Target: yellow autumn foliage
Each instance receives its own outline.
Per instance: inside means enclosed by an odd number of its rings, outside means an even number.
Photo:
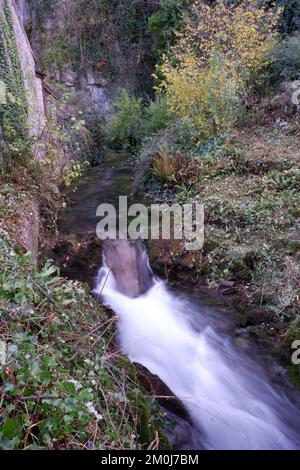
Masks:
[[[168,56],[164,56],[163,63],[160,69],[165,79],[159,84],[159,90],[167,94],[170,110],[180,117],[189,118],[200,132],[201,137],[205,138],[217,132],[224,131],[231,127],[236,118],[239,105],[251,87],[251,80],[256,77],[266,64],[269,51],[275,46],[277,38],[276,26],[282,10],[278,7],[267,11],[255,0],[244,0],[238,4],[229,4],[224,0],[219,0],[213,5],[208,5],[202,0],[196,0],[192,6],[192,14],[184,31],[178,34],[177,42]]]

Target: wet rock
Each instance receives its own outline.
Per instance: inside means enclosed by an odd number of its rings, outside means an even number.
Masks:
[[[233,281],[228,280],[224,280],[220,285],[221,288],[231,288],[235,286],[235,282]]]
[[[106,265],[110,269],[116,280],[119,291],[129,297],[134,298],[148,291],[153,286],[153,274],[149,265],[147,262],[147,254],[141,241],[136,242],[125,240],[106,240],[103,245],[103,251],[105,258]]]
[[[191,421],[189,415],[181,401],[179,400],[169,388],[158,376],[151,373],[148,369],[143,366],[139,364],[135,364],[137,370],[137,374],[139,381],[148,393],[153,396],[158,397],[158,401],[163,407],[174,415],[189,422]]]
[[[150,396],[157,397],[157,400],[165,414],[165,432],[172,447],[173,448],[178,450],[199,449],[199,441],[196,443],[194,435],[195,431],[190,417],[182,402],[178,399],[163,381],[158,376],[153,374],[140,364],[135,364],[138,381]]]
[[[77,74],[71,70],[67,70],[65,74],[65,82],[68,87],[75,87],[77,79]]]
[[[58,240],[50,252],[48,252],[48,257],[54,259],[55,263],[61,269],[61,274],[69,279],[82,281],[87,283],[93,288],[99,267],[99,261],[101,258],[101,241],[93,234],[87,234],[79,239],[75,236],[70,236],[66,239],[62,239]]]
[[[238,290],[239,288],[235,281],[227,280],[223,280],[225,281],[222,281],[218,288],[219,292],[223,295],[231,295],[235,294]]]

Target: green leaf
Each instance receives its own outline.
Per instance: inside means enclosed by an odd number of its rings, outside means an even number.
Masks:
[[[57,273],[57,269],[58,269],[57,267],[52,265],[53,266],[51,266],[46,269],[45,270],[46,266],[44,269],[42,273],[41,272],[41,276],[42,278],[49,277],[53,274],[56,273]]]
[[[54,356],[46,356],[43,360],[44,363],[46,367],[50,367],[48,368],[53,369],[57,367],[57,362]]]
[[[76,393],[76,388],[74,384],[70,382],[66,381],[64,383],[63,381],[60,385],[62,389],[71,395],[75,395]]]
[[[22,426],[19,420],[17,419],[8,418],[5,422],[0,429],[0,431],[5,439],[9,440],[13,440],[14,438],[19,437],[19,435],[22,429]]]
[[[85,402],[88,402],[93,400],[93,394],[91,389],[84,389],[80,392],[79,397],[79,398]]]

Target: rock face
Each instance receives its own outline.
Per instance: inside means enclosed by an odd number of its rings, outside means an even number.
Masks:
[[[91,72],[87,72],[85,79],[83,81],[83,86],[89,95],[91,100],[95,106],[99,109],[104,113],[108,111],[110,107],[110,103],[107,94],[107,82],[100,73],[89,71]]]
[[[18,237],[20,246],[28,252],[30,252],[32,263],[36,266],[38,262],[39,244],[40,219],[39,212],[39,208],[37,202],[33,200],[28,200],[20,209],[19,217],[17,222],[18,232]]]
[[[155,66],[156,60],[152,52],[152,38],[148,31],[148,18],[158,7],[159,2],[129,0],[122,2],[115,0],[100,0],[96,2],[89,0],[58,0],[30,2],[30,20],[28,24],[28,0],[18,0],[20,14],[30,30],[30,40],[39,65],[47,75],[47,79],[55,87],[57,83],[62,91],[64,86],[69,89],[74,97],[80,99],[83,92],[89,100],[88,106],[93,111],[105,114],[121,88],[126,88],[131,92],[140,91],[146,80],[147,84],[147,92],[151,91],[153,86],[151,75]]]

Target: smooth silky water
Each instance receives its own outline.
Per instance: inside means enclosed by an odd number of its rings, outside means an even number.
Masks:
[[[219,314],[213,304],[208,307],[192,300],[177,292],[171,292],[163,281],[153,277],[145,249],[138,243],[116,241],[104,243],[102,266],[98,275],[95,291],[102,301],[113,309],[118,317],[119,342],[123,352],[134,362],[142,364],[152,373],[157,375],[184,404],[191,417],[193,425],[193,437],[185,448],[203,449],[300,449],[300,414],[297,394],[292,392],[279,377],[276,384],[269,379],[269,367],[236,345],[227,318]],[[102,167],[91,171],[71,196],[74,205],[61,215],[59,228],[62,233],[95,231],[97,220],[95,216],[98,203],[116,201],[120,194],[120,185],[125,187],[130,180],[130,170],[119,166],[114,169]]]
[[[123,351],[132,361],[143,365],[151,372],[159,376],[172,391],[184,403],[192,418],[194,425],[195,448],[211,449],[299,449],[299,411],[284,392],[278,390],[266,379],[267,375],[262,366],[236,347],[231,337],[219,331],[216,319],[200,307],[170,292],[161,280],[154,278],[153,285],[146,293],[134,298],[126,296],[119,288],[118,277],[113,274],[113,265],[107,266],[104,258],[104,266],[100,269],[95,292],[117,313],[119,320],[118,327],[120,344]],[[197,318],[197,329],[193,328]]]

